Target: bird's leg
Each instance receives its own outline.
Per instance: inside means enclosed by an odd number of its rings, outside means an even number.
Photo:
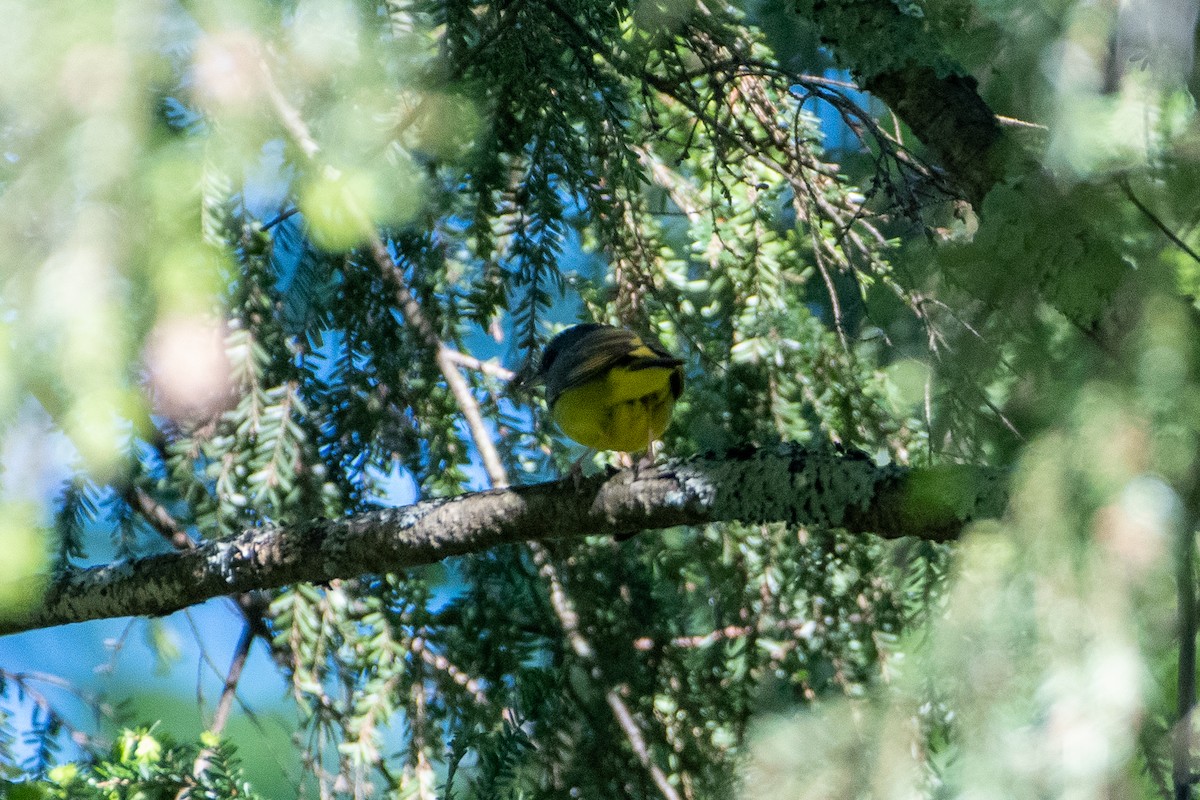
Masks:
[[[657,442],[651,441],[648,444],[640,459],[635,464],[635,471],[639,469],[647,469],[651,467],[655,464],[658,454]]]
[[[640,469],[653,463],[654,452],[653,448],[654,442],[648,421],[646,428],[647,442],[647,447],[642,451],[643,455],[639,458],[633,460],[633,454],[627,454],[632,461],[633,480],[637,480]],[[648,420],[652,412],[653,394],[640,398],[637,402],[641,405],[644,418]]]
[[[657,442],[653,439],[653,434],[648,428],[647,433],[647,446],[641,459],[640,464],[642,468],[648,468],[654,465],[658,454],[656,448]],[[635,478],[637,468],[635,465]]]
[[[632,468],[636,470],[636,462],[632,459],[632,454],[625,452],[618,452],[616,455],[616,460],[617,468],[624,470]]]

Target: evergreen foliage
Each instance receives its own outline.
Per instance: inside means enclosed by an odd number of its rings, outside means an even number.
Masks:
[[[1182,718],[1195,701],[1195,530],[1198,511],[1196,152],[1192,72],[1121,50],[1137,38],[1127,15],[1085,4],[954,0],[767,3],[591,0],[289,0],[273,2],[103,0],[80,10],[0,0],[8,31],[0,42],[0,437],[5,451],[0,533],[15,555],[0,570],[0,617],[20,617],[53,572],[237,535],[560,475],[577,456],[520,381],[549,337],[574,320],[600,320],[652,333],[687,362],[687,385],[664,445],[673,456],[789,441],[862,452],[879,463],[928,466],[968,462],[1014,469],[1013,501],[1004,519],[976,527],[957,545],[875,539],[781,523],[675,528],[618,543],[601,536],[498,547],[429,567],[238,596],[232,617],[246,644],[265,643],[297,713],[290,791],[317,797],[484,798],[947,796],[1160,796],[1196,773]],[[141,718],[85,730],[35,688],[45,679],[0,665],[0,791],[13,798],[256,797],[236,757],[258,743],[221,739],[228,704],[196,744],[177,744]],[[987,141],[965,141],[951,88],[1010,120],[986,119]],[[50,429],[60,459],[28,442]]]

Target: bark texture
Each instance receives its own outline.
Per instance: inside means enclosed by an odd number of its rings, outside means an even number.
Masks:
[[[732,521],[833,528],[894,538],[912,536],[938,541],[954,539],[970,521],[999,515],[1006,499],[1002,472],[961,465],[926,470],[876,465],[866,454],[815,450],[790,445],[767,449],[748,448],[609,475],[474,493],[335,520],[316,520],[296,525],[251,529],[229,539],[207,542],[189,550],[67,571],[54,576],[41,601],[21,618],[0,621],[0,634],[101,618],[162,615],[219,596],[304,582],[314,583],[399,570],[508,543],[629,533],[670,527]]]

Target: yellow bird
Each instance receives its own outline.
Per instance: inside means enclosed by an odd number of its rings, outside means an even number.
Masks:
[[[591,323],[574,326],[557,335],[546,347],[538,374],[545,381],[548,406],[552,416],[568,437],[589,448],[634,453],[648,450],[667,428],[674,406],[684,387],[683,362],[669,353],[657,342],[647,340],[628,330],[603,324]]]

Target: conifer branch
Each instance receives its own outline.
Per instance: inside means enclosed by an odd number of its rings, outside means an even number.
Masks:
[[[609,475],[473,493],[333,520],[319,519],[296,525],[253,528],[231,538],[205,542],[192,549],[64,571],[52,578],[43,599],[22,618],[0,621],[0,634],[102,618],[163,615],[222,595],[397,571],[508,543],[601,536],[726,521],[750,523],[782,522],[798,526],[841,529],[893,538],[912,536],[937,541],[954,540],[969,521],[999,515],[1005,502],[1004,472],[967,466],[922,469],[877,465],[865,454],[810,450],[793,445],[767,449],[746,448],[720,456],[707,456]]]
[[[509,487],[509,481],[498,452],[484,421],[478,404],[457,366],[460,356],[446,345],[412,293],[404,274],[376,232],[369,218],[358,209],[353,209],[367,237],[368,249],[384,277],[392,286],[404,317],[435,354],[437,364],[463,415],[495,492]],[[548,580],[554,610],[576,654],[587,661],[595,657],[592,648],[578,628],[578,616],[558,577],[548,550],[536,542],[529,542],[530,548],[543,576]],[[679,800],[661,768],[650,759],[641,731],[621,699],[609,690],[608,699],[620,726],[666,800]],[[315,162],[320,151],[299,114],[280,93],[264,64],[267,85],[274,88],[271,98],[281,122],[308,157]],[[419,742],[413,742],[420,757],[424,750]]]
[[[249,618],[244,626],[235,649],[213,720],[209,728],[214,734],[223,731],[228,721],[229,717],[244,667],[257,634],[255,626]]]
[[[829,46],[842,63],[850,67],[863,87],[887,104],[927,147],[973,207],[979,209],[991,188],[1003,177],[1008,141],[993,111],[979,94],[975,78],[963,75],[960,69],[941,55],[941,48],[920,16],[906,13],[898,4],[882,0],[869,0],[847,4],[815,0],[802,12],[820,29],[823,43]]]
[[[653,760],[638,723],[623,700],[619,689],[611,689],[604,694],[606,701],[612,710],[619,725],[625,733],[638,760],[650,774],[653,781],[665,800],[681,800],[680,795],[669,782],[664,772]],[[627,691],[629,687],[622,687]]]

